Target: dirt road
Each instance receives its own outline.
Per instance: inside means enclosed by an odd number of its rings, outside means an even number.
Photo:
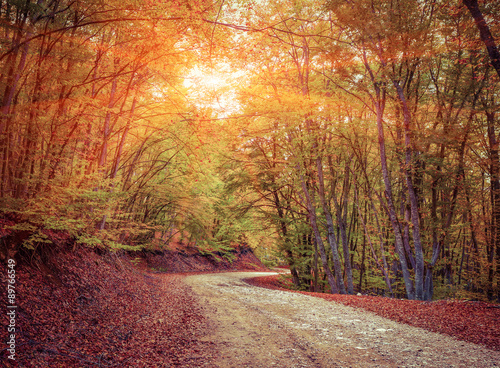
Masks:
[[[500,352],[489,350],[477,345],[456,340],[451,337],[394,322],[364,311],[301,294],[265,289],[244,283],[245,278],[269,275],[271,273],[239,272],[188,276],[185,280],[201,298],[206,310],[210,328],[209,332],[204,338],[217,344],[221,355],[216,364],[217,367],[285,368],[300,367],[500,367]]]

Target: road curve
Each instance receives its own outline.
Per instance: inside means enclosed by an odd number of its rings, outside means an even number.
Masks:
[[[273,274],[252,272],[236,272],[187,276],[185,281],[201,299],[204,305],[210,328],[204,339],[215,342],[221,354],[214,366],[224,368],[239,368],[244,367],[259,368],[278,367],[282,368],[303,367],[479,367],[500,367],[500,353],[474,344],[460,341],[448,336],[401,324],[378,316],[369,312],[301,294],[267,289],[249,285],[243,279]]]

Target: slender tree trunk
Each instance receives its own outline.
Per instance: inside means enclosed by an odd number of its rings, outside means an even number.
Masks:
[[[377,113],[377,126],[379,130],[379,149],[381,157],[381,162],[382,174],[385,186],[385,192],[388,209],[388,213],[395,237],[395,246],[400,262],[408,299],[415,299],[415,293],[412,280],[408,268],[405,253],[402,235],[400,229],[399,222],[397,219],[395,207],[393,200],[392,189],[392,185],[390,181],[385,149],[385,140],[382,123],[382,117],[380,113]],[[376,109],[380,111],[380,107]]]
[[[300,286],[300,281],[298,273],[295,265],[293,261],[293,255],[290,249],[289,239],[288,234],[288,230],[287,226],[285,222],[285,216],[281,202],[277,191],[273,191],[273,195],[274,203],[278,216],[280,223],[281,234],[283,238],[283,240],[285,247],[285,251],[289,260],[289,264],[292,277],[292,281],[295,286]]]
[[[353,294],[354,292],[351,259],[349,243],[349,237],[347,233],[346,222],[346,216],[342,212],[342,208],[338,202],[337,197],[333,188],[332,189],[332,198],[336,211],[336,215],[342,241],[343,256],[344,256],[345,271],[347,280],[347,294]],[[349,163],[346,163],[344,184],[342,196],[343,204],[345,212],[347,214],[347,201],[348,195],[347,195],[349,179]],[[333,166],[331,161],[331,157],[329,157],[330,162],[330,166],[332,173],[333,178]]]
[[[490,246],[490,252],[488,256],[489,265],[488,280],[489,285],[487,294],[489,300],[493,300],[493,286],[495,282],[500,283],[500,166],[499,143],[498,138],[495,132],[495,112],[486,112],[488,133],[490,164],[491,211]],[[496,297],[500,300],[500,289]]]
[[[385,90],[381,90],[380,85],[376,80],[366,58],[366,53],[363,54],[365,68],[369,74],[373,85],[375,89],[375,98],[372,97],[372,101],[375,107],[376,115],[376,121],[378,133],[379,152],[380,154],[382,175],[385,187],[385,194],[389,219],[392,227],[395,238],[395,248],[398,255],[405,285],[406,293],[408,299],[415,299],[415,290],[407,264],[402,236],[400,228],[400,224],[397,218],[395,205],[393,199],[392,184],[390,179],[386,153],[385,138],[383,123],[383,115],[385,107]]]
[[[358,210],[358,215],[362,224],[366,238],[370,246],[371,252],[372,250],[372,255],[377,265],[381,271],[384,277],[384,280],[387,286],[388,291],[392,295],[393,293],[387,270],[387,264],[384,253],[383,243],[381,238],[381,249],[383,260],[383,264],[380,263],[371,240],[371,237],[368,231],[364,217],[362,213],[361,214],[361,209],[359,204],[358,191],[356,177],[354,174],[355,188],[355,200],[356,206]],[[361,287],[361,280],[360,285]]]
[[[316,242],[314,238],[314,277],[313,282],[314,288],[313,292],[317,292],[319,291],[318,286],[318,270],[319,272],[318,263],[318,247]]]
[[[101,151],[99,158],[99,166],[104,172],[104,167],[106,164],[107,158],[107,154],[108,142],[111,130],[110,127],[111,118],[112,114],[110,110],[114,107],[115,102],[115,98],[117,87],[117,75],[113,79],[110,94],[108,105],[108,110],[105,117],[103,127],[103,141]],[[118,65],[119,61],[117,58],[115,61],[115,66]]]
[[[117,80],[117,74],[113,78],[108,105],[108,110],[106,113],[103,126],[103,140],[100,153],[98,166],[103,176],[105,176],[106,170],[107,154],[109,137],[111,132],[111,128],[110,126],[112,114],[110,110],[114,107],[115,103],[116,93],[118,81]],[[105,227],[107,216],[105,213],[98,227],[102,231]],[[119,63],[119,59],[115,59],[114,64],[116,69]]]
[[[389,266],[388,266],[385,248],[385,242],[382,228],[380,224],[378,212],[377,208],[375,205],[373,197],[373,189],[370,182],[366,168],[366,161],[359,157],[358,158],[361,165],[363,175],[365,179],[367,187],[367,193],[368,197],[375,221],[380,246],[380,251],[384,276],[390,295],[393,296],[392,285],[389,276]],[[357,181],[355,173],[353,172],[355,186],[357,186]],[[376,194],[380,201],[383,207],[382,199],[378,193]]]
[[[359,273],[360,273],[359,282],[359,286],[358,288],[360,293],[362,291],[362,287],[363,277],[365,273],[366,269],[365,264],[366,246],[366,242],[367,238],[366,237],[366,233],[363,234],[362,251],[362,258]]]
[[[326,219],[328,235],[328,241],[332,254],[333,261],[334,265],[334,270],[338,288],[341,294],[345,294],[346,293],[339,256],[337,239],[335,233],[333,220],[331,214],[331,212],[326,200],[324,182],[323,165],[320,157],[318,156],[316,160],[316,164],[317,168],[318,176],[319,198],[322,205],[323,211]]]
[[[461,285],[462,281],[462,277],[464,258],[465,260],[466,254],[467,234],[465,234],[465,235],[462,242],[462,249],[460,263],[458,273],[458,285]]]
[[[327,278],[330,288],[331,293],[338,293],[338,289],[333,275],[328,264],[327,256],[323,241],[319,230],[317,222],[316,209],[313,203],[308,189],[303,174],[300,175],[301,184],[305,199],[305,203],[308,210],[308,217],[317,243],[320,251],[320,256],[325,274]],[[300,166],[298,165],[297,170],[300,174]]]
[[[124,145],[130,128],[131,123],[133,119],[136,103],[136,96],[134,96],[131,108],[124,131],[120,140],[120,141],[113,165],[113,166],[111,174],[111,179],[112,179],[116,178],[118,171],[120,163]]]
[[[6,84],[1,103],[0,118],[0,150],[1,154],[0,181],[0,196],[5,197],[8,191],[12,189],[12,180],[11,175],[12,171],[9,166],[12,164],[12,154],[11,145],[13,140],[12,137],[12,105],[15,93],[17,89],[20,76],[24,69],[29,48],[29,42],[24,46],[20,61],[16,69],[16,64],[19,52],[25,26],[27,19],[27,12],[24,12],[16,25],[17,31],[13,34],[12,39],[13,49],[8,57],[5,65],[7,69]],[[5,77],[2,73],[2,79]]]
[[[412,229],[415,254],[415,296],[417,300],[422,300],[424,297],[424,259],[423,250],[420,233],[420,220],[417,195],[413,183],[412,172],[413,163],[411,141],[411,117],[404,93],[404,92],[398,81],[394,81],[394,85],[397,91],[399,99],[401,103],[403,112],[405,139],[405,175],[410,204],[411,219],[413,227]]]

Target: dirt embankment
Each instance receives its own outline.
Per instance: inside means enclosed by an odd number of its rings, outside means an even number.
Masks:
[[[188,247],[181,247],[177,246],[172,250],[166,250],[155,252],[141,252],[131,253],[131,258],[138,261],[142,266],[154,271],[173,273],[198,272],[213,272],[239,270],[258,271],[268,270],[254,254],[251,248],[236,246],[231,253],[225,255],[218,252],[201,254],[196,248]]]

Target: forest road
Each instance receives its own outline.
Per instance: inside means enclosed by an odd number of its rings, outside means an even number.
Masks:
[[[244,272],[190,275],[184,280],[202,300],[206,310],[209,328],[203,339],[216,343],[220,353],[215,366],[223,368],[316,367],[486,367],[500,367],[500,352],[487,349],[475,344],[459,341],[451,337],[398,323],[378,316],[369,312],[301,294],[267,289],[250,285],[243,279],[268,275],[272,273]]]

